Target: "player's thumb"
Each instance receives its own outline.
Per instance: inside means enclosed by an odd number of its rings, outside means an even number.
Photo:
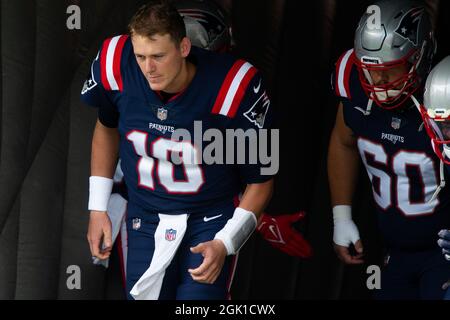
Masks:
[[[358,240],[358,242],[357,240],[355,244],[354,242],[355,249],[359,254],[363,253],[363,246],[361,240]]]
[[[355,248],[358,253],[362,253],[363,249],[362,243],[360,239],[360,235],[358,229],[352,220],[348,227],[348,232],[349,240],[354,244]]]

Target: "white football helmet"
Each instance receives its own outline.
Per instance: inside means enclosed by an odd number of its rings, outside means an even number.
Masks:
[[[229,18],[227,12],[212,0],[181,0],[173,3],[184,20],[186,28],[187,36],[191,41],[193,45],[206,49],[214,51],[223,52],[228,51],[231,47],[232,42],[231,29],[231,23]]]
[[[450,165],[450,56],[448,56],[434,67],[428,76],[426,81],[424,95],[424,101],[420,108],[421,114],[424,121],[424,125],[428,134],[432,140],[433,147],[435,152],[443,162]]]
[[[422,86],[426,76],[431,68],[431,64],[435,51],[435,45],[430,18],[423,3],[415,1],[399,0],[394,1],[382,0],[373,4],[379,8],[379,26],[373,25],[373,14],[366,13],[362,16],[355,34],[354,44],[355,60],[362,86],[370,99],[383,109],[394,109],[402,106],[409,97]],[[371,74],[398,70],[400,69],[409,70],[404,74],[394,80],[390,79],[384,83],[375,83]]]

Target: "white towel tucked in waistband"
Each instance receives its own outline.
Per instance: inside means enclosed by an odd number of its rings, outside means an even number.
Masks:
[[[154,235],[155,241],[155,249],[151,263],[149,267],[146,271],[136,283],[130,292],[134,299],[139,300],[154,300],[158,299],[161,290],[162,284],[166,269],[170,264],[184,236],[186,229],[188,216],[187,214],[177,215],[171,215],[159,214],[160,221]]]

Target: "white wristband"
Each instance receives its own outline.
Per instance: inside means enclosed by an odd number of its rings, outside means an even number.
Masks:
[[[348,220],[352,220],[352,213],[351,215],[352,207],[349,205],[337,205],[332,208],[333,213],[333,217],[335,224],[337,221]]]
[[[339,205],[334,207],[333,208],[333,217],[334,223],[333,242],[340,246],[348,247],[351,243],[355,244],[360,238],[359,232],[357,227],[353,221],[351,213],[352,209],[350,205]]]
[[[113,185],[113,179],[97,176],[91,176],[89,179],[89,195],[88,210],[93,211],[91,210],[98,211],[107,211],[107,207],[110,196],[112,191]]]
[[[235,209],[235,210],[232,218],[228,220],[225,226],[216,234],[214,239],[218,239],[222,241],[226,248],[228,255],[236,254],[239,250],[245,243],[255,229],[257,224],[257,220],[255,214],[252,212],[239,207]]]

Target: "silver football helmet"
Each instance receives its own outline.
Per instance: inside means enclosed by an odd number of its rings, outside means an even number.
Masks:
[[[424,121],[424,125],[432,141],[435,153],[439,156],[439,158],[447,164],[450,164],[450,56],[449,55],[434,67],[428,76],[426,81],[424,95],[424,101],[420,108],[421,114]]]
[[[232,42],[231,29],[231,23],[226,11],[219,6],[218,4],[211,0],[181,0],[173,3],[183,18],[185,23],[187,34],[193,45],[209,50],[221,52],[228,51],[231,47]]]
[[[420,88],[430,69],[436,47],[429,16],[423,3],[415,1],[400,0],[396,1],[383,0],[375,3],[379,11],[366,10],[370,12],[363,15],[356,30],[354,42],[355,62],[358,68],[361,83],[368,96],[379,106],[385,109],[393,109],[399,107],[416,91]],[[387,73],[398,74],[392,79],[381,81],[374,81],[373,74]],[[379,20],[373,14],[379,14]]]

